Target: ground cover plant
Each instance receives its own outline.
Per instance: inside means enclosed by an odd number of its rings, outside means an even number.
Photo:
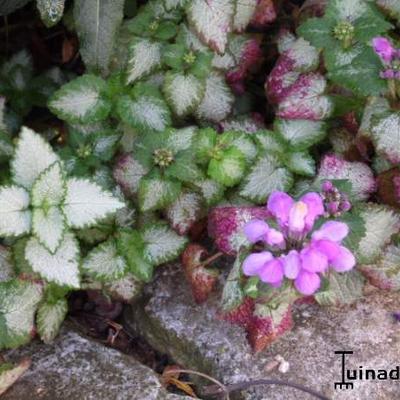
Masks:
[[[292,326],[291,308],[296,302],[313,301],[323,306],[349,304],[362,297],[366,281],[384,290],[400,290],[400,46],[399,37],[400,11],[395,1],[331,0],[317,5],[310,1],[204,0],[100,0],[24,0],[14,2],[0,1],[0,13],[3,17],[0,74],[0,350],[26,345],[37,334],[45,343],[54,340],[68,312],[68,298],[78,290],[98,290],[111,301],[133,302],[163,264],[178,261],[197,303],[205,303],[213,290],[221,290],[221,318],[244,327],[254,351],[260,351]],[[36,12],[28,31],[36,32],[32,43],[13,25]],[[230,267],[221,267],[218,260],[224,255]]]

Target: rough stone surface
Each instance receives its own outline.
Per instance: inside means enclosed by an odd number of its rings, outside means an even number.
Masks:
[[[392,312],[400,310],[400,296],[396,293],[373,291],[361,301],[351,306],[331,308],[322,308],[317,305],[300,305],[295,311],[295,328],[256,357],[252,354],[242,329],[216,319],[218,299],[214,297],[201,306],[195,304],[191,297],[189,289],[178,266],[170,266],[159,271],[159,278],[146,289],[147,298],[141,306],[126,310],[125,317],[127,326],[143,335],[153,347],[168,354],[182,366],[207,373],[227,384],[257,378],[275,378],[299,383],[323,393],[333,400],[367,399],[372,400],[393,400],[399,398],[400,381],[355,381],[353,390],[334,390],[334,382],[340,379],[340,357],[333,352],[340,350],[353,350],[355,355],[349,356],[348,368],[356,368],[391,369],[400,364],[400,324],[393,319]],[[238,394],[238,398],[250,400],[270,400],[293,399],[311,400],[313,397],[286,387],[270,386]],[[267,366],[279,354],[291,365],[289,371],[283,375],[276,369],[268,372]]]
[[[21,349],[13,350],[6,353],[6,360],[16,362],[22,358],[28,356],[32,357],[32,366],[19,381],[2,396],[2,400],[38,399],[43,400],[125,400],[188,400],[189,398],[168,393],[160,384],[156,373],[131,357],[109,348],[105,347],[101,344],[87,339],[69,328],[65,328],[52,345],[46,345],[37,341]]]

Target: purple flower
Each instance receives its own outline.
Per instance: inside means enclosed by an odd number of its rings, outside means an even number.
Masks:
[[[319,289],[321,280],[320,275],[332,268],[338,272],[344,272],[353,268],[356,263],[354,255],[340,243],[349,233],[348,225],[343,222],[333,221],[327,221],[320,228],[309,235],[317,218],[324,214],[323,199],[316,193],[308,193],[296,201],[284,192],[273,192],[270,197],[267,206],[268,210],[275,218],[279,225],[281,231],[271,228],[265,221],[258,219],[250,221],[244,228],[245,234],[250,242],[254,243],[261,242],[268,246],[270,251],[263,251],[259,253],[252,253],[244,260],[243,267],[244,274],[248,276],[258,276],[262,281],[278,288],[285,278],[294,281],[294,285],[299,292],[305,295],[311,295]],[[325,185],[328,190],[332,188]]]
[[[383,37],[375,37],[372,42],[374,50],[384,62],[389,63],[390,63],[396,54],[397,54],[396,50],[392,45],[389,40]]]

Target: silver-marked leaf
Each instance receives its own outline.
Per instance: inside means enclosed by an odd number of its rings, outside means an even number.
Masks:
[[[65,218],[60,208],[53,206],[47,209],[37,208],[33,208],[32,221],[33,233],[44,247],[52,254],[57,250],[64,236],[65,226]]]
[[[29,190],[41,173],[56,161],[58,161],[58,157],[47,142],[38,134],[28,128],[23,127],[17,144],[15,154],[11,164],[11,168],[13,180],[16,184],[20,185]]]
[[[196,116],[200,119],[209,120],[215,122],[219,122],[226,118],[231,113],[234,100],[234,96],[226,82],[224,76],[215,72],[211,72],[206,81],[204,96],[196,111]]]
[[[292,172],[296,174],[312,177],[315,176],[316,169],[315,162],[311,155],[305,151],[303,152],[298,152],[290,153],[287,158],[285,163],[288,169]]]
[[[57,24],[61,19],[63,15],[64,10],[65,0],[36,0],[36,5],[39,11],[42,20],[47,27],[51,27]]]
[[[36,319],[37,329],[41,339],[46,343],[51,343],[58,333],[60,329],[61,325],[65,318],[68,311],[68,304],[67,300],[63,298],[64,299],[60,299],[53,303],[42,303],[39,307]]]
[[[15,275],[13,262],[11,250],[8,248],[1,245],[0,246],[0,282],[11,280]]]
[[[31,213],[28,209],[30,201],[29,198],[29,193],[22,188],[17,186],[6,186],[4,187],[0,187],[0,236],[17,236],[29,232],[31,228]]]
[[[73,12],[75,25],[80,43],[80,52],[87,69],[91,71],[100,71],[104,75],[108,74],[112,54],[117,35],[118,30],[123,18],[123,14],[124,0],[75,0]]]
[[[391,209],[377,204],[369,203],[360,209],[360,216],[365,220],[365,235],[361,239],[358,245],[358,248],[355,253],[357,261],[362,264],[370,264],[376,261],[379,257],[384,247],[390,240],[392,236],[400,230],[400,215]]]
[[[127,265],[125,259],[118,254],[114,240],[109,240],[101,244],[93,249],[84,260],[82,264],[82,270],[85,274],[94,279],[100,281],[112,281],[123,277],[126,271]]]
[[[12,281],[0,283],[0,349],[9,348],[14,348],[20,346],[29,342],[34,335],[34,316],[38,304],[41,300],[43,292],[42,285],[20,280],[12,280]]]
[[[177,231],[181,235],[187,234],[189,230],[196,221],[200,218],[203,204],[202,198],[199,194],[191,192],[182,193],[167,209],[166,215],[173,229]]]
[[[228,39],[228,35],[232,29],[232,25],[235,8],[234,0],[215,0],[211,1],[197,0],[192,0],[189,5],[188,10],[188,16],[190,23],[194,28],[198,34],[200,38],[214,50],[220,54],[224,54]]]
[[[33,270],[39,274],[49,282],[53,282],[61,286],[66,286],[74,288],[79,288],[80,283],[79,274],[79,247],[77,241],[71,233],[66,233],[59,247],[55,253],[51,254],[35,237],[31,237],[26,244],[25,253],[25,258],[29,263]]]
[[[260,159],[259,159],[251,169],[247,177],[246,176],[241,187],[240,194],[242,196],[258,203],[265,203],[266,200],[271,193],[276,190],[281,191],[288,191],[291,187],[293,183],[293,177],[291,173],[279,163],[275,157],[267,155]]]
[[[371,130],[372,126],[372,123],[378,115],[382,114],[390,110],[390,105],[386,98],[378,97],[372,97],[367,100],[366,105],[364,109],[362,118],[359,130],[359,135],[370,137],[372,136]]]
[[[131,273],[127,273],[123,278],[109,282],[104,283],[104,289],[106,293],[110,295],[112,299],[126,303],[130,303],[140,295],[142,291],[143,287],[143,283],[136,279]]]
[[[64,198],[65,194],[65,184],[63,171],[62,171],[60,162],[56,162],[44,171],[42,172],[33,185],[31,193],[32,198],[31,202],[34,207],[43,207],[56,206],[60,205]]]
[[[48,105],[51,111],[61,119],[65,120],[70,123],[77,123],[88,124],[98,122],[104,120],[108,115],[111,109],[111,104],[104,96],[107,86],[104,80],[94,75],[83,75],[66,84],[54,93],[50,99]]]
[[[182,117],[192,112],[200,103],[203,97],[206,83],[201,81],[193,75],[189,74],[187,75],[169,72],[166,75],[163,89],[168,103],[177,116]]]
[[[258,4],[258,0],[236,0],[236,8],[234,17],[233,22],[233,29],[237,32],[243,32],[250,22]]]
[[[199,189],[206,202],[209,206],[218,202],[222,197],[224,193],[225,187],[219,183],[211,179],[204,179],[193,183],[199,188]]]
[[[152,41],[144,38],[136,38],[130,43],[129,50],[127,71],[127,82],[131,83],[144,77],[153,72],[161,66],[161,53],[162,47],[161,43]]]
[[[159,265],[174,260],[184,249],[187,243],[187,238],[180,236],[167,226],[162,224],[153,224],[146,227],[142,233],[142,236],[145,244],[144,255],[145,259],[150,263],[154,265]]]
[[[140,132],[144,131],[157,132],[165,130],[171,123],[171,118],[169,108],[163,99],[150,96],[142,96],[135,100],[132,99],[128,96],[121,96],[117,102],[117,110],[118,114],[122,120],[124,122],[128,125],[139,130]]]
[[[109,192],[104,190],[98,185],[86,179],[70,178],[67,182],[67,187],[63,210],[66,217],[66,221],[69,227],[78,228],[84,228],[95,224],[100,220],[114,213],[125,205]]]
[[[239,253],[236,258],[232,268],[228,276],[223,289],[221,303],[222,310],[225,312],[233,310],[241,304],[245,296],[242,287],[241,283],[242,269],[242,265],[244,258],[244,254]]]

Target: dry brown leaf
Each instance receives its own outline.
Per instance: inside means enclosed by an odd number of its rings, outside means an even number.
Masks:
[[[25,358],[17,365],[0,373],[0,397],[4,393],[23,375],[31,365],[31,361],[29,358]]]
[[[188,395],[194,398],[198,398],[190,385],[190,383],[179,380],[180,372],[173,372],[182,368],[176,365],[172,365],[166,367],[163,372],[161,378],[161,382],[164,387],[171,385],[176,387]]]

